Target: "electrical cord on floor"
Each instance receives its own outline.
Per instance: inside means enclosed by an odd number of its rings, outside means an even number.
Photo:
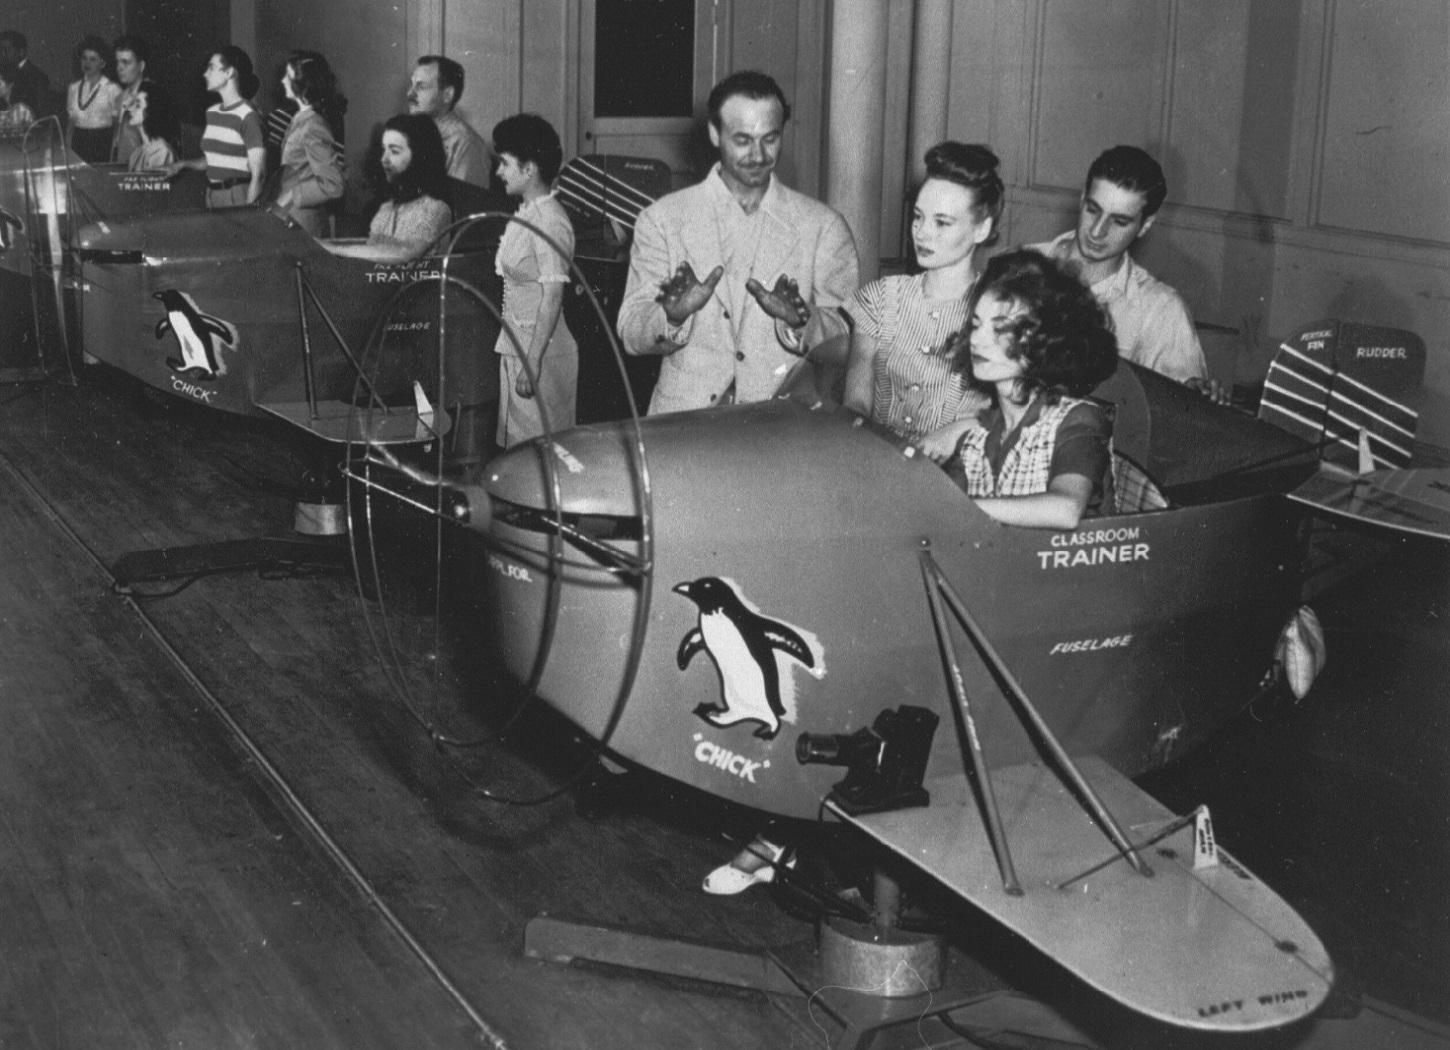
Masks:
[[[233,568],[226,567],[208,571],[198,572],[184,578],[177,586],[164,590],[138,590],[135,584],[124,584],[113,580],[110,587],[112,593],[141,602],[155,601],[174,597],[180,594],[202,579],[236,572]],[[336,570],[323,566],[299,564],[291,566],[282,566],[257,570],[257,577],[265,582],[314,579],[333,574]]]

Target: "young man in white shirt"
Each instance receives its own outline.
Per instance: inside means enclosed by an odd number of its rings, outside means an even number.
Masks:
[[[1132,259],[1129,249],[1149,231],[1166,196],[1166,181],[1160,164],[1141,148],[1118,145],[1097,156],[1087,173],[1076,227],[1049,242],[1028,246],[1073,266],[1112,319],[1121,357],[1182,382],[1219,402],[1227,401],[1229,392],[1208,378],[1206,361],[1186,305],[1179,294]]]

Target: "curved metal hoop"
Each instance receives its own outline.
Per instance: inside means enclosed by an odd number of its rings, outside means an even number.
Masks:
[[[653,520],[649,474],[639,419],[622,352],[600,302],[572,257],[569,270],[603,324],[630,407],[628,450],[631,482],[640,519],[638,555],[584,534],[566,521],[556,458],[555,434],[544,405],[539,405],[543,435],[532,442],[543,473],[548,505],[541,515],[548,527],[548,579],[542,630],[522,700],[499,728],[470,739],[457,739],[444,732],[415,696],[385,604],[381,606],[382,631],[377,631],[370,612],[367,627],[389,680],[411,718],[425,730],[436,745],[452,748],[476,746],[500,740],[518,721],[536,693],[547,668],[561,606],[560,589],[564,570],[599,572],[630,580],[637,594],[623,679],[595,754],[559,786],[533,798],[510,797],[476,783],[475,789],[489,799],[516,805],[535,805],[555,799],[591,769],[620,721],[641,660],[653,582]],[[439,691],[438,627],[443,617],[444,536],[468,517],[470,484],[446,478],[443,460],[444,427],[431,434],[432,466],[416,468],[367,435],[377,432],[373,418],[377,397],[359,378],[354,399],[356,418],[349,430],[360,438],[349,446],[349,517],[373,535],[373,494],[384,494],[431,518],[433,535],[434,691]],[[448,374],[449,298],[460,294],[483,308],[497,325],[530,382],[537,388],[538,374],[496,304],[474,284],[454,274],[466,238],[481,222],[517,223],[565,258],[570,255],[547,233],[525,219],[487,211],[459,220],[436,243],[444,247],[436,274],[400,288],[385,305],[370,334],[364,360],[381,355],[389,321],[405,297],[435,288],[437,296],[435,369],[439,378],[435,419],[444,419],[449,407]],[[371,570],[375,590],[381,575],[375,547],[370,541],[366,553],[354,542],[354,561],[366,605],[365,570]],[[513,543],[473,525],[487,545],[515,551]],[[425,499],[409,495],[398,478],[424,493]],[[386,485],[373,478],[374,469],[392,479]],[[585,558],[568,556],[570,546],[585,552]],[[364,493],[361,507],[355,505],[355,486]]]

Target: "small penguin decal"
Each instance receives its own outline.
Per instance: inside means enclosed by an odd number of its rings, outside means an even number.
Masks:
[[[182,356],[166,358],[166,365],[187,379],[210,380],[226,374],[226,366],[219,349],[235,350],[237,341],[237,330],[231,323],[202,312],[189,294],[172,289],[155,292],[152,297],[161,302],[168,315],[155,326],[155,337],[160,340],[169,332],[175,337]]]
[[[720,705],[700,704],[693,713],[719,728],[750,720],[760,724],[753,735],[766,740],[775,738],[783,721],[795,722],[793,682],[788,673],[783,678],[777,654],[795,661],[819,679],[825,673],[819,645],[810,633],[762,615],[743,598],[732,582],[712,575],[676,585],[672,590],[693,601],[698,609],[698,624],[681,639],[676,661],[682,672],[699,651],[708,651],[720,676],[722,701]]]

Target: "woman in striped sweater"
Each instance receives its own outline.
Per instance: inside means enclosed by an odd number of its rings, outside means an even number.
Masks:
[[[250,58],[241,48],[229,45],[213,53],[203,75],[207,89],[219,96],[219,103],[208,108],[201,146],[204,157],[175,162],[168,170],[173,174],[184,168],[205,170],[208,184],[207,203],[209,208],[239,207],[256,202],[262,193],[265,170],[265,144],[260,117],[248,102],[260,86]]]

